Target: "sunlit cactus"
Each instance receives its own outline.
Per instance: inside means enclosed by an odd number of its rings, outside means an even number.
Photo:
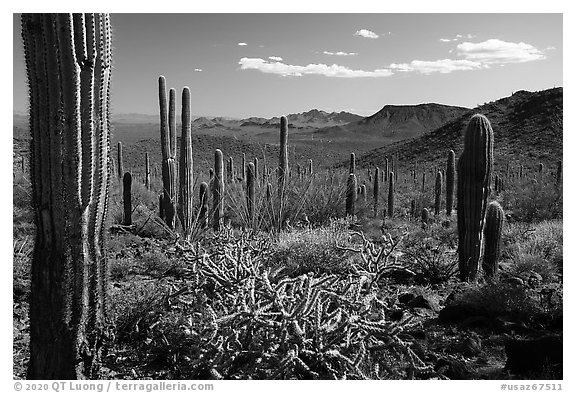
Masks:
[[[110,88],[112,64],[112,48],[110,18],[108,14],[22,14],[22,32],[29,97],[30,161],[30,179],[32,186],[32,204],[35,215],[35,243],[31,266],[29,343],[30,355],[26,379],[57,380],[99,379],[101,351],[107,329],[107,295],[106,223],[110,179],[117,174],[110,172]]]
[[[504,211],[498,202],[494,201],[488,205],[486,213],[486,222],[484,230],[485,241],[484,258],[482,263],[482,267],[487,277],[492,278],[497,274],[499,261],[501,252],[501,248],[502,230],[505,217]]]
[[[234,180],[234,166],[233,157],[230,156],[228,159],[227,164],[227,171],[226,178],[229,183],[233,182]]]
[[[493,162],[493,131],[489,121],[485,116],[477,114],[472,117],[465,132],[464,149],[458,161],[458,192],[457,208],[459,245],[458,249],[459,255],[459,270],[461,281],[472,281],[476,279],[481,251],[484,231],[485,215],[490,191]]]
[[[164,197],[163,196],[164,210],[164,220],[169,228],[174,228],[175,223],[176,201],[176,178],[177,174],[175,158],[175,153],[172,153],[172,147],[175,133],[172,123],[169,124],[168,109],[166,91],[166,81],[164,76],[159,76],[159,96],[160,118],[161,147],[162,153],[162,178]],[[170,112],[172,113],[173,107],[171,105]]]
[[[199,198],[200,204],[198,216],[198,221],[200,228],[204,229],[208,227],[209,216],[208,211],[209,213],[209,185],[205,182],[201,182],[199,190]]]
[[[118,163],[117,168],[118,179],[123,179],[124,173],[124,166],[123,155],[122,142],[118,142],[117,147],[117,159]]]
[[[184,239],[189,240],[194,221],[193,202],[193,163],[191,133],[191,112],[190,91],[188,87],[184,87],[182,93],[182,111],[181,115],[182,127],[181,140],[179,174],[180,174],[179,185],[178,211]]]
[[[148,191],[150,190],[151,182],[151,175],[150,166],[149,153],[147,152],[145,152],[145,186]]]
[[[348,177],[347,183],[346,200],[346,216],[355,216],[355,204],[357,197],[357,180],[355,174],[350,173]]]
[[[349,173],[355,173],[356,169],[356,160],[355,153],[351,153],[350,156],[349,169]]]

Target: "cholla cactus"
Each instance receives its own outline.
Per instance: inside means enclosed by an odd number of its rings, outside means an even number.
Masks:
[[[110,164],[110,125],[109,112],[112,51],[110,17],[106,14],[22,14],[22,32],[30,105],[29,127],[31,135],[30,177],[32,185],[32,205],[35,213],[36,237],[31,270],[30,317],[30,356],[27,379],[97,379],[99,375],[101,348],[105,337],[107,297],[106,219],[108,210],[108,194],[111,177]]]
[[[357,197],[357,181],[356,177],[353,173],[349,173],[347,184],[346,201],[346,216],[355,216],[355,204]]]
[[[503,224],[505,215],[503,210],[499,203],[493,200],[488,206],[486,213],[486,222],[484,230],[485,242],[484,259],[482,265],[482,267],[487,277],[492,278],[497,274],[499,261],[501,252],[501,241]]]
[[[493,163],[493,132],[489,121],[485,116],[476,114],[472,117],[466,129],[464,144],[464,149],[458,161],[458,206],[459,266],[460,278],[465,281],[472,281],[476,279],[481,252],[485,214],[490,189]]]

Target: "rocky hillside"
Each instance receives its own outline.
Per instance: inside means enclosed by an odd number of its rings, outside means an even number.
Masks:
[[[358,164],[363,165],[382,165],[387,156],[396,155],[404,165],[410,166],[416,163],[430,163],[445,160],[448,150],[454,149],[458,157],[463,148],[463,133],[471,115],[477,113],[487,116],[493,127],[495,138],[495,161],[496,167],[505,163],[522,163],[526,166],[536,165],[540,162],[552,164],[562,159],[563,136],[562,131],[563,101],[563,91],[561,87],[535,92],[519,91],[510,96],[482,105],[433,131],[418,138],[393,144],[373,150],[359,157]]]

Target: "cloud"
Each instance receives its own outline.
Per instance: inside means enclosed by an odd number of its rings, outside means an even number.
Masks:
[[[366,38],[377,39],[379,36],[375,33],[372,31],[365,29],[361,29],[357,31],[356,31],[354,35],[356,36],[360,36]]]
[[[441,59],[443,60],[428,61],[414,60],[409,63],[401,63],[399,64],[393,63],[388,67],[392,70],[400,72],[417,72],[423,74],[441,73],[446,74],[455,71],[475,70],[485,68],[487,68],[480,63],[468,60]]]
[[[241,46],[247,46],[248,44],[244,42],[240,42],[236,45]]]
[[[385,69],[377,69],[373,71],[355,70],[337,64],[329,65],[324,64],[292,65],[279,62],[272,63],[260,58],[247,58],[245,57],[240,59],[239,63],[242,70],[257,70],[264,73],[274,74],[284,76],[322,75],[328,77],[345,78],[386,77],[392,75],[392,71]]]
[[[439,40],[442,42],[448,42],[457,41],[457,38],[452,39],[446,38],[440,38]]]
[[[439,40],[442,42],[452,42],[457,41],[463,38],[471,39],[475,37],[475,36],[471,34],[461,35],[463,34],[458,34],[453,38],[440,38]]]
[[[356,56],[357,54],[358,53],[352,52],[347,52],[339,51],[337,52],[323,51],[323,54],[327,55],[336,56]]]
[[[195,68],[194,71],[197,72],[201,72],[204,70],[197,68]]]
[[[283,61],[283,58],[278,56],[271,56],[267,58],[274,61],[279,61],[277,62]]]
[[[498,64],[521,63],[538,60],[545,59],[545,55],[540,50],[529,44],[522,42],[519,43],[507,42],[497,39],[489,39],[489,40],[477,43],[467,42],[463,42],[457,46],[457,53],[465,59],[472,61],[479,62],[483,64]]]

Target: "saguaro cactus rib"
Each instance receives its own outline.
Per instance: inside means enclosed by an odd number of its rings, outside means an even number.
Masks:
[[[104,250],[104,225],[107,211],[109,179],[109,117],[108,119],[111,51],[109,16],[101,14],[74,15],[68,14],[22,14],[22,32],[30,96],[31,166],[35,220],[37,228],[31,275],[29,379],[73,379],[97,377],[105,322],[106,284],[106,260]]]

